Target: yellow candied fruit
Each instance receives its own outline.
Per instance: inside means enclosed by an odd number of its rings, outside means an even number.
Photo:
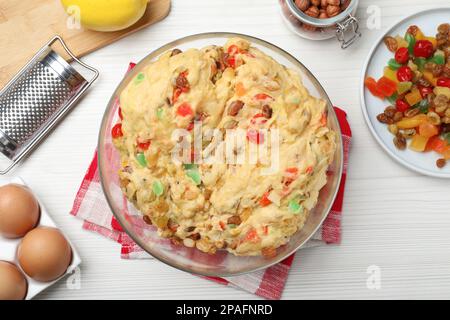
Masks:
[[[417,40],[423,40],[425,39],[425,35],[423,33],[419,28],[416,33],[415,38]]]
[[[422,100],[422,97],[418,89],[416,88],[414,88],[411,92],[406,95],[405,98],[409,105],[412,106],[413,106],[418,103]]]
[[[423,40],[427,40],[431,42],[433,44],[433,48],[436,49],[437,45],[437,41],[435,37],[424,37]]]
[[[397,83],[399,82],[397,78],[397,71],[390,69],[392,68],[386,67],[384,69],[384,76],[389,79]]]
[[[410,149],[415,151],[418,152],[422,152],[425,150],[427,143],[429,139],[428,137],[425,137],[417,134],[413,136],[411,143],[409,147]]]
[[[423,77],[434,86],[438,85],[437,84],[437,79],[433,76],[432,72],[428,71],[424,71],[423,73]]]
[[[408,44],[406,40],[402,37],[398,35],[394,38],[396,39],[398,48],[404,47],[407,48],[408,46]]]
[[[410,118],[404,118],[398,122],[396,124],[398,129],[410,129],[418,127],[421,123],[428,121],[427,118],[428,117],[424,114],[420,114]]]

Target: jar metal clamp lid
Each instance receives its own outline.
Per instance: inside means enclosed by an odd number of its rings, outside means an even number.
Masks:
[[[359,27],[358,20],[350,14],[344,21],[336,23],[336,36],[338,40],[341,44],[341,49],[345,49],[355,42],[362,35],[359,31]],[[346,39],[346,34],[350,31],[350,37]]]

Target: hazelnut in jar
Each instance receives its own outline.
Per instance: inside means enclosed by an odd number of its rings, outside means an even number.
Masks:
[[[336,37],[341,44],[341,48],[345,49],[361,36],[359,29],[358,21],[354,15],[356,12],[359,0],[279,0],[281,7],[281,12],[284,19],[288,26],[297,34],[302,37],[313,40],[322,40]]]

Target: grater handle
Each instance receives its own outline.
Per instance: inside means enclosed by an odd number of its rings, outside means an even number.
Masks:
[[[11,162],[13,163],[11,164],[6,168],[1,171],[0,170],[0,175],[5,175],[12,170],[12,168],[19,162],[17,161],[13,161],[15,162]]]
[[[50,40],[44,48],[47,46],[48,47],[52,47],[50,46],[58,40],[66,52],[73,60],[74,61],[82,66],[87,69],[94,73],[93,77],[89,80],[86,89],[97,79],[99,75],[99,71],[96,69],[86,64],[80,60],[73,54],[64,41],[59,35],[57,35],[52,39]]]
[[[27,67],[32,64],[35,59],[53,44],[57,41],[59,41],[63,48],[70,57],[77,63],[83,67],[94,73],[90,80],[86,80],[86,82],[73,98],[72,98],[70,103],[66,106],[65,110],[55,117],[51,123],[37,136],[31,142],[16,159],[14,159],[10,165],[4,169],[0,169],[0,175],[4,175],[10,172],[24,157],[28,155],[33,148],[40,142],[42,138],[46,136],[48,133],[54,126],[79,99],[98,77],[100,72],[96,69],[86,64],[77,58],[70,50],[67,46],[63,39],[59,35],[55,35],[47,44],[42,47],[30,61],[29,63],[22,68],[19,72],[6,86],[0,93],[7,88],[9,84],[14,82]]]

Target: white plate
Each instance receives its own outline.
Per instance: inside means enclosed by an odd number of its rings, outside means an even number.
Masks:
[[[65,274],[56,280],[49,282],[40,282],[32,279],[22,271],[26,278],[28,283],[28,291],[25,299],[29,300],[45,289],[49,287],[74,271],[76,267],[80,265],[81,259],[74,246],[66,237],[72,249],[72,260]],[[23,238],[15,239],[7,239],[1,236],[0,237],[0,260],[11,262],[20,268],[16,254],[18,246]],[[34,194],[39,203],[41,212],[38,226],[45,226],[58,228],[48,213],[40,199]],[[17,177],[11,178],[6,178],[0,177],[0,186],[2,186],[10,183],[14,183],[22,185],[26,185],[22,179]]]
[[[430,176],[442,178],[450,178],[450,163],[441,169],[437,168],[436,161],[440,156],[435,152],[419,153],[408,149],[403,151],[396,148],[393,143],[393,136],[387,129],[386,125],[379,122],[376,118],[377,115],[383,112],[385,107],[389,105],[388,100],[383,101],[371,95],[364,85],[364,80],[367,76],[371,76],[376,79],[381,77],[389,59],[393,58],[393,54],[386,47],[383,42],[383,38],[387,35],[404,35],[407,29],[411,25],[416,25],[423,31],[425,35],[434,36],[438,25],[445,22],[449,22],[450,14],[450,7],[441,7],[420,12],[407,17],[388,29],[386,33],[378,40],[372,49],[363,68],[360,91],[361,107],[368,126],[375,138],[387,153],[401,164],[414,171]]]

